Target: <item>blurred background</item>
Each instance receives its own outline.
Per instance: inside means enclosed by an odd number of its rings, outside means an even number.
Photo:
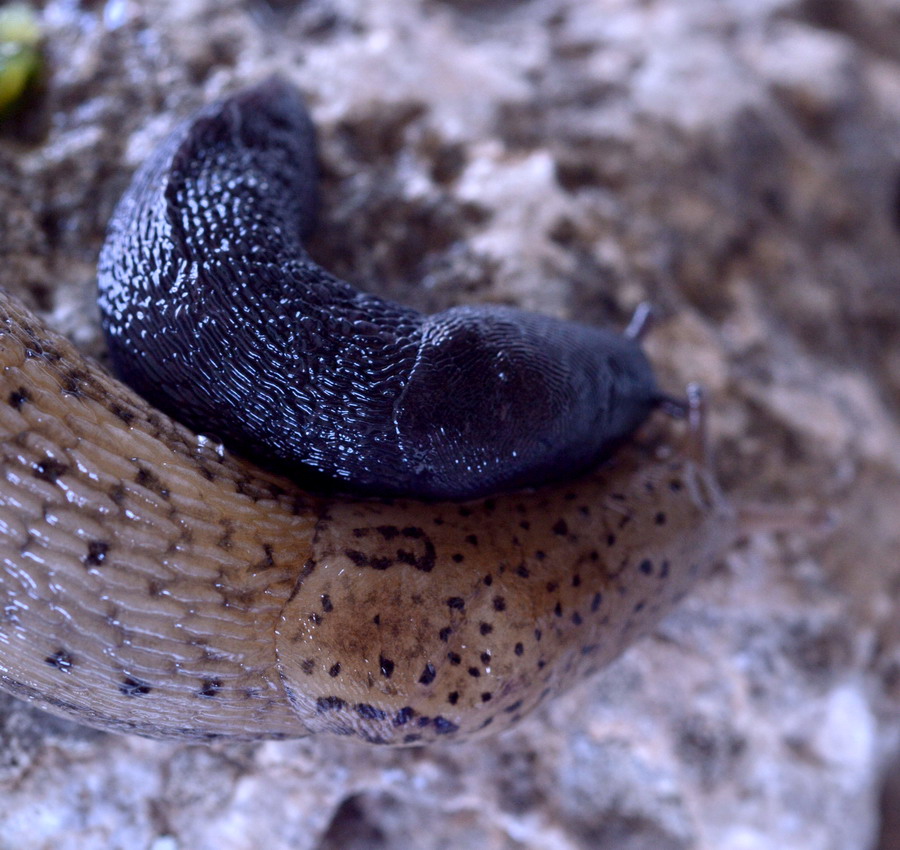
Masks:
[[[894,0],[83,0],[52,0],[0,9],[0,282],[101,362],[105,355],[95,307],[96,259],[109,215],[135,169],[181,117],[216,97],[278,71],[303,89],[320,130],[323,210],[310,251],[322,265],[358,286],[430,311],[469,301],[507,304],[620,328],[639,301],[650,300],[663,316],[647,347],[671,393],[698,379],[710,393],[712,435],[719,478],[735,501],[835,511],[838,525],[827,538],[807,532],[751,534],[657,631],[606,671],[549,703],[515,730],[480,744],[389,752],[324,739],[240,745],[157,742],[91,731],[0,695],[0,848],[448,848],[667,850],[895,850],[900,847],[900,241],[900,2]]]

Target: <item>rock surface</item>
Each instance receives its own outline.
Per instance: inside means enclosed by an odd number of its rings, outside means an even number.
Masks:
[[[426,848],[450,847],[648,850],[891,850],[898,846],[895,819],[881,834],[879,808],[900,809],[896,780],[881,788],[900,736],[900,147],[900,8],[896,0],[691,0],[245,0],[109,0],[105,3],[49,0],[41,8],[47,66],[42,86],[19,113],[0,124],[0,285],[19,293],[90,353],[103,357],[93,300],[96,258],[106,220],[135,167],[179,117],[214,97],[278,70],[306,91],[322,134],[324,209],[313,252],[323,265],[362,286],[429,310],[474,300],[508,303],[585,321],[622,323],[639,300],[651,299],[666,315],[648,347],[668,388],[700,379],[712,395],[712,432],[722,482],[737,501],[833,508],[840,520],[830,536],[754,533],[660,628],[607,671],[553,701],[516,730],[479,745],[389,752],[320,739],[256,745],[182,745],[95,733],[0,696],[0,847],[35,848]]]

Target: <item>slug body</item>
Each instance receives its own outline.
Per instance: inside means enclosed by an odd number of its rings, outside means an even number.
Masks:
[[[661,459],[649,446],[628,443],[604,467],[576,481],[461,504],[316,496],[213,447],[158,411],[86,359],[4,293],[0,295],[0,688],[95,726],[163,737],[255,739],[331,732],[383,743],[403,744],[466,738],[506,728],[546,698],[606,664],[656,623],[734,540],[736,519],[707,470],[689,451]]]
[[[646,418],[660,398],[651,369],[637,341],[611,332],[498,306],[463,306],[429,316],[358,291],[317,266],[301,247],[315,212],[315,141],[310,119],[296,90],[273,79],[211,106],[177,130],[139,172],[113,218],[100,262],[100,305],[113,364],[124,380],[157,406],[201,432],[211,431],[231,448],[280,471],[313,471],[364,493],[460,500],[571,477],[592,467]]]
[[[87,360],[4,292],[0,297],[0,688],[97,727],[163,737],[258,739],[327,732],[390,745],[467,739],[506,728],[548,697],[605,665],[656,623],[735,539],[737,520],[711,476],[694,437],[665,454],[646,442],[629,442],[599,468],[575,480],[461,503],[433,498],[459,482],[450,472],[412,474],[430,499],[313,494],[198,437]],[[429,320],[350,290],[299,256],[288,228],[311,208],[308,195],[271,200],[278,169],[264,176],[251,163],[232,202],[171,201],[172,233],[147,243],[162,226],[141,199],[173,190],[172,171],[200,168],[192,187],[216,183],[206,170],[218,161],[233,174],[233,149],[205,145],[220,138],[221,123],[286,165],[296,160],[281,144],[305,124],[293,105],[258,127],[243,105],[295,97],[283,85],[271,83],[207,113],[174,138],[123,202],[106,256],[106,302],[119,352],[135,343],[139,309],[119,308],[122,281],[108,270],[121,263],[176,290],[177,309],[156,305],[174,326],[196,300],[211,323],[242,332],[224,304],[224,292],[199,288],[212,269],[228,278],[237,244],[248,271],[278,287],[294,272],[314,280],[310,326],[302,334],[319,348],[278,361],[274,336],[300,334],[303,315],[256,314],[273,296],[235,280],[239,314],[249,316],[258,359],[302,374],[369,360],[363,342],[376,337],[412,365],[401,381],[386,367],[382,388],[416,437],[428,406],[395,406],[415,384],[417,367],[442,376],[441,357],[494,321],[524,338],[562,325],[513,313],[456,311],[441,319],[453,344],[423,351],[424,341],[438,333]],[[154,367],[169,372],[178,401],[188,404],[181,352],[219,345],[211,362],[239,370],[220,341],[177,342],[168,324],[153,322],[174,346]],[[611,342],[600,358],[616,376],[642,362],[624,343]],[[382,394],[367,383],[353,422],[375,422]],[[516,381],[547,378],[544,364],[509,355]],[[217,214],[223,256],[193,254]],[[606,382],[611,397],[638,385],[642,412],[653,378]],[[289,385],[247,374],[274,397],[289,394]],[[248,180],[259,186],[258,203],[243,206]],[[308,416],[333,416],[329,402],[319,400]],[[550,352],[582,337],[565,334],[545,347]],[[407,468],[389,489],[405,492],[410,480]],[[256,254],[251,234],[265,229],[265,247]],[[225,224],[236,219],[247,225],[233,233]],[[387,433],[373,424],[375,445]],[[132,254],[124,243],[151,250]],[[339,346],[334,328],[348,331]],[[131,209],[134,230],[123,225]],[[229,381],[224,396],[239,392]]]

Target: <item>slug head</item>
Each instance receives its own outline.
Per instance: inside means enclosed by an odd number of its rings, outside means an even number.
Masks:
[[[519,486],[534,486],[578,474],[598,462],[641,424],[658,402],[659,394],[649,362],[635,340],[614,333],[504,307],[458,307],[425,319],[423,339],[406,388],[395,407],[395,421],[401,447],[418,494],[432,498],[469,498]]]

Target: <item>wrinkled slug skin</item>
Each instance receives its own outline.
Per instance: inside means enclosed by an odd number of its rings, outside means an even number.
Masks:
[[[546,698],[603,666],[654,625],[733,539],[735,519],[707,471],[676,451],[660,461],[639,445],[627,446],[601,470],[578,481],[464,504],[316,497],[213,448],[161,414],[80,354],[5,293],[0,293],[0,443],[3,447],[0,492],[0,685],[10,692],[97,727],[161,737],[276,738],[325,731],[391,744],[464,739],[505,728]]]
[[[231,459],[220,460],[215,452],[101,371],[4,293],[0,300],[2,478],[0,482],[0,681],[5,689],[94,725],[162,736],[236,736],[303,734],[306,727],[287,705],[276,664],[273,627],[310,552],[317,511],[302,495]]]
[[[630,447],[604,470],[574,483],[465,504],[339,502],[330,506],[316,533],[313,559],[277,625],[277,650],[288,697],[311,729],[359,736],[377,743],[415,743],[443,736],[471,736],[507,728],[547,698],[608,663],[659,620],[733,539],[734,520],[706,473],[682,458],[655,463],[637,447]]]
[[[316,159],[313,126],[299,91],[285,81],[273,78],[211,104],[178,127],[144,162],[112,216],[98,265],[98,302],[112,364],[120,377],[147,399],[186,425],[215,433],[233,450],[282,472],[311,473],[339,482],[342,490],[371,495],[461,501],[572,478],[592,468],[647,418],[661,399],[653,371],[637,339],[595,327],[496,305],[463,305],[429,315],[361,291],[322,268],[307,254],[303,242],[314,222]]]

